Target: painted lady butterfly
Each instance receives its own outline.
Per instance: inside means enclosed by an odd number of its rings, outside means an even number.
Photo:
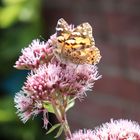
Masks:
[[[54,52],[55,52],[56,56],[61,60],[64,60],[65,62],[69,61],[76,64],[86,64],[84,63],[91,64],[96,64],[100,62],[101,57],[99,49],[96,46],[95,48],[95,43],[94,39],[92,35],[92,28],[89,23],[83,23],[79,25],[75,28],[71,25],[67,25],[69,24],[62,18],[60,19],[59,19],[56,27],[57,39],[57,46]]]

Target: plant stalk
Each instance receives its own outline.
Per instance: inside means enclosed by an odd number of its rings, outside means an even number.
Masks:
[[[67,113],[63,110],[65,109],[60,108],[62,107],[58,108],[54,105],[53,106],[55,113],[56,116],[58,120],[61,124],[63,126],[65,137],[70,138],[71,136],[71,132],[68,122],[66,114]]]

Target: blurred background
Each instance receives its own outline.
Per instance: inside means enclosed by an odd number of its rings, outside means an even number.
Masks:
[[[87,94],[88,95],[83,102],[77,100],[74,108],[71,109],[68,113],[68,118],[72,131],[81,128],[92,128],[105,122],[110,120],[110,118],[119,119],[121,118],[134,120],[140,123],[140,47],[140,0],[58,0],[1,0],[0,3],[0,75],[0,137],[1,140],[26,140],[53,139],[52,136],[46,136],[46,131],[42,127],[42,123],[41,116],[34,119],[28,122],[24,125],[15,114],[16,110],[14,107],[13,99],[16,92],[20,90],[27,75],[27,71],[20,71],[13,68],[14,63],[19,57],[21,49],[28,46],[28,45],[33,39],[40,38],[48,39],[55,31],[55,27],[58,19],[62,17],[69,23],[77,25],[83,22],[88,22],[92,25],[94,37],[96,42],[96,46],[100,49],[102,57],[102,61],[98,64],[99,72],[102,76],[102,79],[96,81],[93,91]]]

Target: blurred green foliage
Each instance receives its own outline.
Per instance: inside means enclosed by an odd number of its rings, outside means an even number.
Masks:
[[[39,4],[40,4],[39,0],[2,0],[2,6],[0,8],[0,27],[3,28],[7,28],[11,26],[18,21],[25,22],[31,22],[35,21],[36,22],[38,20],[40,12],[39,14],[39,8],[40,8]]]
[[[47,132],[42,127],[41,121],[42,122],[41,116],[33,121],[31,120],[24,125],[19,119],[19,118],[16,114],[16,109],[14,106],[13,95],[11,86],[14,88],[17,93],[18,91],[18,85],[22,85],[23,81],[20,79],[24,79],[22,77],[22,72],[20,77],[17,79],[17,76],[20,76],[19,71],[14,69],[13,66],[15,62],[18,58],[20,54],[21,49],[25,47],[34,39],[38,38],[41,34],[42,27],[41,4],[42,0],[1,0],[0,3],[0,36],[1,34],[0,41],[0,77],[1,75],[0,82],[0,88],[1,92],[0,97],[0,139],[3,140],[37,140],[42,139],[40,140],[47,139],[52,140],[53,138],[49,135],[48,137],[45,133]]]
[[[42,27],[41,24],[41,0],[2,0],[0,6],[0,30],[1,34],[0,41],[0,50],[1,48],[0,55],[0,65],[3,66],[0,70],[1,74],[7,74],[14,64],[16,59],[17,59],[19,54],[20,54],[21,48],[23,48],[27,46],[34,38],[38,38],[40,36],[41,28]]]

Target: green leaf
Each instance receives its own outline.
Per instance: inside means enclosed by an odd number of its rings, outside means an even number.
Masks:
[[[58,138],[62,133],[64,129],[63,126],[61,126],[58,131],[55,137],[53,138]]]
[[[54,113],[55,113],[53,107],[51,103],[47,101],[45,101],[44,104],[44,108],[45,108],[49,111],[47,112]]]
[[[49,134],[55,130],[57,128],[61,126],[60,122],[59,124],[56,124],[51,127],[47,133],[48,134]]]
[[[66,108],[66,112],[67,111],[74,106],[75,102],[75,99],[71,99],[70,101],[69,99],[69,102]]]

